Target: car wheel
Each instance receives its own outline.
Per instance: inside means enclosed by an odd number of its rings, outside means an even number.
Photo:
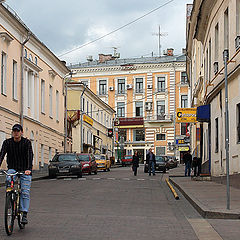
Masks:
[[[105,173],[107,169],[104,169],[104,171]]]
[[[56,174],[49,172],[49,178],[50,178],[53,179],[51,178],[56,178]]]
[[[94,174],[97,175],[98,171],[96,171],[98,170],[94,171]]]
[[[88,175],[91,175],[91,170],[89,170]]]
[[[78,173],[77,178],[82,178],[82,173],[80,174],[79,175]]]

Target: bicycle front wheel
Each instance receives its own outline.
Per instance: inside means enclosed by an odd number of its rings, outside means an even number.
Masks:
[[[18,212],[18,225],[20,229],[24,229],[25,228],[25,224],[23,224],[21,223],[22,219],[23,212]]]
[[[14,216],[15,218],[14,211],[14,202],[12,198],[12,193],[8,193],[6,194],[5,211],[4,219],[5,221],[5,228],[7,235],[11,235],[13,231],[14,221]]]

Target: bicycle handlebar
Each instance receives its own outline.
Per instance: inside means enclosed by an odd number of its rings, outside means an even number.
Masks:
[[[21,172],[9,173],[8,172],[4,170],[0,170],[0,175],[4,175],[1,173],[3,173],[8,176],[10,176],[23,175],[24,173],[25,172]]]

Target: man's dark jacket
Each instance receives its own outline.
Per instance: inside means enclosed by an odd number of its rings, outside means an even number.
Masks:
[[[32,148],[31,142],[27,138],[21,137],[21,139],[19,142],[15,142],[13,138],[14,137],[7,139],[3,142],[2,147],[0,154],[0,167],[4,158],[5,154],[7,154],[7,165],[8,169],[13,169],[20,172],[27,170],[32,170],[33,153]]]
[[[139,167],[139,158],[138,154],[137,157],[134,153],[132,163],[133,168],[134,167]]]
[[[148,152],[148,154],[146,156],[146,163],[148,164],[150,160],[150,152]],[[155,156],[154,152],[153,154],[152,152],[152,160],[155,164],[156,163]]]

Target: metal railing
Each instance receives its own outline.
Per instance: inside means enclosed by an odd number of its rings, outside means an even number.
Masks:
[[[173,121],[173,115],[159,114],[160,115],[156,115],[146,116],[144,117],[144,121]]]

